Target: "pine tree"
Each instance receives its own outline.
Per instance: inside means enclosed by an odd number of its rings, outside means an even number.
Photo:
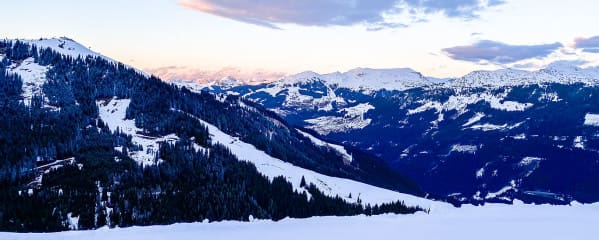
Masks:
[[[300,187],[306,187],[306,182],[304,176],[302,176],[300,184]]]

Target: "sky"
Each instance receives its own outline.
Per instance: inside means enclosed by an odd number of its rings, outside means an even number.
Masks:
[[[599,20],[599,1],[577,0],[564,1],[554,0],[279,0],[106,0],[99,1],[60,0],[21,0],[3,2],[0,17],[0,38],[45,38],[67,36],[102,54],[169,79],[178,78],[197,80],[215,79],[229,75],[246,80],[272,80],[281,76],[309,70],[324,73],[349,70],[357,67],[380,68],[412,68],[428,76],[439,77],[458,77],[474,70],[489,70],[507,67],[534,70],[558,60],[576,60],[582,65],[599,65],[599,30],[594,26]]]

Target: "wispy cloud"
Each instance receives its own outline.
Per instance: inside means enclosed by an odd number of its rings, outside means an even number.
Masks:
[[[556,43],[535,45],[511,45],[499,42],[488,40],[481,40],[471,45],[451,47],[442,50],[452,59],[477,63],[482,64],[488,63],[499,64],[507,64],[517,62],[523,60],[535,58],[540,58],[548,56],[555,51],[561,48],[563,45],[557,42]]]
[[[574,47],[580,49],[581,49],[585,52],[594,53],[599,53],[599,36],[593,36],[595,37],[585,38],[576,38],[574,43]]]
[[[437,0],[430,1],[426,0],[258,0],[179,0],[180,4],[188,8],[252,24],[278,29],[278,24],[284,24],[288,23],[307,26],[347,26],[361,24],[366,25],[369,30],[404,27],[409,23],[390,21],[387,16],[400,15],[409,15],[419,13],[430,14],[441,13],[448,17],[470,19],[477,18],[482,10],[495,6],[503,4],[501,0]]]
[[[430,1],[424,0],[406,0],[400,1],[406,4],[410,9],[422,11],[426,13],[435,13],[440,12],[444,14],[449,17],[460,18],[466,18],[471,19],[479,17],[479,12],[487,8],[501,5],[505,3],[503,0],[490,0],[486,1],[476,0],[434,0]]]

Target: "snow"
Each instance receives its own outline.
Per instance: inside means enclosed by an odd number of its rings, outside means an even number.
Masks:
[[[434,111],[440,115],[434,123],[437,123],[444,120],[443,113],[455,110],[459,116],[467,112],[468,112],[468,106],[478,103],[482,101],[489,103],[490,107],[494,109],[509,112],[524,111],[534,105],[531,103],[521,103],[513,101],[507,101],[503,99],[509,94],[509,89],[503,93],[499,94],[492,94],[487,92],[481,93],[462,93],[450,96],[446,101],[442,103],[437,101],[423,100],[419,102],[423,104],[415,109],[408,109],[408,115],[412,115],[430,110],[436,110]],[[463,125],[465,127],[473,124],[482,119],[485,115],[481,113],[476,113],[476,115]]]
[[[451,239],[468,240],[483,239],[487,240],[530,239],[556,240],[569,239],[593,239],[599,235],[599,228],[596,227],[599,204],[585,205],[574,203],[570,206],[530,205],[516,203],[516,205],[490,204],[483,206],[466,205],[461,208],[443,208],[430,214],[420,213],[412,215],[394,215],[339,217],[316,217],[305,219],[286,219],[276,222],[265,220],[255,220],[251,222],[239,222],[235,221],[184,223],[162,226],[135,227],[110,229],[104,228],[96,230],[52,233],[0,233],[0,239],[27,240],[68,240],[85,239],[144,240],[175,239],[182,240],[203,238],[208,239],[275,239],[298,240],[312,239],[319,240],[344,239],[348,240],[381,239]]]
[[[511,136],[513,139],[518,140],[525,140],[527,138],[526,134],[522,133],[523,134],[514,135],[516,136]]]
[[[362,119],[364,119],[364,113],[365,115],[368,111],[373,110],[376,108],[368,103],[362,103],[352,107],[351,107],[340,110],[340,112],[344,112],[347,118],[348,117],[359,117]]]
[[[310,90],[303,88],[302,84],[309,84],[321,81],[317,78],[311,78],[309,73],[305,73],[306,80],[288,83],[286,82],[280,82],[269,85],[269,87],[257,90],[257,92],[264,92],[274,97],[283,92],[285,93],[285,99],[282,106],[289,107],[294,107],[307,110],[312,110],[315,106],[320,111],[328,112],[333,110],[333,102],[338,106],[348,105],[343,98],[337,96],[332,87],[321,82],[326,89],[326,93],[320,90],[312,92],[319,93],[319,97],[301,94],[301,91],[310,91]]]
[[[353,157],[349,154],[343,146],[329,143],[319,139],[315,137],[310,134],[297,129],[296,129],[299,133],[308,138],[312,141],[315,145],[329,148],[334,150],[339,153],[343,157],[344,161],[348,163],[353,161]]]
[[[330,116],[324,116],[313,119],[308,119],[303,121],[312,125],[306,127],[313,130],[322,135],[328,135],[329,133],[346,132],[357,129],[362,129],[369,125],[372,121],[372,119],[363,119],[358,117],[350,118]]]
[[[585,116],[585,118],[584,125],[593,126],[599,127],[599,114],[595,114],[587,113]]]
[[[498,125],[486,123],[485,124],[475,125],[470,127],[471,129],[485,131],[502,130],[507,128],[508,126],[507,124],[499,125]]]
[[[524,157],[518,164],[519,167],[525,167],[526,171],[527,170],[523,175],[525,177],[527,177],[531,175],[539,166],[541,162],[541,161],[545,160],[544,158],[534,157]]]
[[[71,39],[64,37],[59,38],[41,39],[20,39],[18,40],[32,45],[36,45],[40,50],[44,48],[50,48],[54,51],[65,56],[70,56],[74,58],[82,57],[83,58],[90,56],[91,57],[99,57],[116,64],[116,61],[92,50]],[[151,76],[150,75],[140,70],[130,66],[124,65],[147,77]]]
[[[191,80],[187,80],[177,79],[175,80],[171,80],[170,83],[182,88],[183,87],[184,87],[193,92],[200,93],[203,89],[208,88],[212,85],[206,84],[202,84],[198,82]]]
[[[490,71],[474,71],[458,78],[451,78],[439,79],[431,77],[426,77],[414,70],[407,68],[383,69],[358,68],[343,72],[336,72],[325,74],[321,74],[311,71],[306,71],[298,74],[287,76],[259,90],[270,94],[274,97],[278,93],[292,86],[313,81],[322,81],[327,86],[334,89],[339,88],[344,88],[368,94],[379,90],[402,91],[414,88],[427,88],[472,89],[476,88],[495,89],[518,86],[535,85],[544,85],[552,83],[566,84],[581,83],[588,85],[599,85],[599,68],[595,67],[581,68],[578,63],[557,61],[542,69],[535,71],[530,71],[506,68]],[[540,98],[551,101],[559,101],[557,94],[549,93]],[[230,81],[224,81],[223,85],[228,85]]]
[[[531,103],[521,103],[513,101],[501,101],[500,99],[496,98],[492,98],[488,99],[484,99],[491,104],[491,108],[492,108],[505,111],[523,111],[533,106],[533,104]]]
[[[558,102],[563,100],[559,98],[559,94],[556,92],[544,92],[544,94],[543,92],[539,98],[539,101]]]
[[[553,83],[565,84],[582,83],[586,85],[595,85],[599,84],[599,69],[595,68],[582,68],[558,62],[556,62],[543,69],[536,71],[529,71],[510,69],[501,69],[493,71],[474,71],[464,76],[442,84],[441,87],[459,89],[480,88],[495,89],[515,86],[538,85],[543,85]]]
[[[504,125],[499,125],[487,123],[474,125],[468,128],[475,130],[487,131],[504,130],[508,130],[516,128],[522,125],[525,122],[520,122],[513,125],[503,124]]]
[[[479,168],[481,169],[477,170],[476,175],[477,178],[481,178],[483,177],[485,172],[485,168],[483,167],[484,168]]]
[[[84,58],[88,56],[95,57],[100,57],[105,58],[105,57],[76,42],[67,38],[64,37],[60,38],[41,39],[33,40],[18,40],[28,44],[35,45],[40,49],[50,48],[58,53],[66,56],[70,56],[74,58],[80,57]],[[113,60],[106,58],[108,60],[113,61]]]
[[[442,104],[438,102],[434,101],[430,101],[432,102],[427,102],[419,107],[418,107],[414,109],[409,109],[408,111],[408,115],[413,115],[419,113],[421,113],[427,111],[431,109],[437,109],[437,112],[441,111],[442,107]]]
[[[470,153],[474,154],[478,150],[478,146],[474,145],[468,145],[454,144],[456,145],[452,145],[450,152]]]
[[[143,130],[136,127],[135,124],[135,120],[126,120],[126,110],[130,103],[130,99],[118,99],[114,98],[109,100],[99,100],[97,103],[99,110],[100,119],[105,122],[111,131],[116,131],[117,129],[126,134],[132,136],[132,142],[137,145],[141,145],[144,150],[136,151],[129,151],[129,156],[138,163],[144,165],[151,165],[156,164],[156,158],[159,148],[159,143],[166,141],[172,143],[176,142],[179,138],[175,134],[171,134],[156,138],[142,135]]]
[[[585,144],[584,137],[582,136],[576,136],[574,139],[573,144],[574,148],[585,149],[585,145],[584,142]]]
[[[42,66],[36,63],[35,62],[34,58],[28,58],[19,63],[14,63],[7,68],[7,72],[10,74],[15,74],[19,75],[22,79],[23,83],[22,88],[23,94],[22,92],[23,100],[25,105],[30,105],[33,96],[43,96],[43,85],[47,82],[46,75],[49,68],[45,66]]]
[[[371,203],[372,205],[400,200],[405,202],[406,205],[428,208],[440,204],[430,200],[421,198],[373,186],[352,180],[328,176],[295,166],[291,164],[272,157],[262,151],[257,149],[253,146],[227,134],[221,131],[216,127],[204,121],[197,119],[203,124],[207,126],[213,143],[219,143],[230,149],[241,161],[245,161],[253,163],[259,172],[271,179],[278,176],[285,176],[297,191],[303,191],[304,189],[300,187],[301,179],[303,176],[307,183],[313,183],[324,193],[329,196],[339,196],[349,202],[357,202],[358,197],[361,199],[363,204]],[[348,197],[351,192],[352,197]]]
[[[75,217],[71,214],[73,213],[68,213],[67,216],[67,223],[69,227],[70,230],[78,230],[79,222],[79,216]]]
[[[490,104],[490,107],[497,110],[508,111],[523,111],[533,106],[533,104],[529,103],[521,103],[513,101],[505,101],[503,100],[507,94],[507,92],[496,95],[489,93],[485,93],[467,94],[451,96],[444,104],[432,105],[435,106],[441,106],[441,109],[436,109],[439,111],[447,111],[456,110],[461,113],[465,112],[468,105],[476,104],[481,101],[484,101]]]
[[[406,68],[390,69],[379,69],[357,68],[343,73],[337,72],[326,74],[320,74],[313,72],[303,72],[299,74],[288,76],[275,84],[279,87],[301,83],[317,79],[323,81],[329,86],[334,86],[338,88],[346,88],[367,93],[380,90],[387,90],[391,91],[395,90],[400,91],[412,88],[421,87],[432,84],[431,81],[414,70]]]
[[[464,124],[461,126],[465,127],[469,126],[481,120],[485,115],[484,113],[477,113]]]
[[[538,162],[544,160],[543,158],[533,157],[525,157],[520,161],[519,165],[522,166],[530,165],[530,164]]]
[[[317,132],[322,135],[326,135],[332,132],[346,132],[350,130],[362,129],[368,126],[372,121],[372,119],[367,119],[363,116],[369,111],[376,108],[368,103],[363,103],[355,106],[342,109],[337,112],[345,115],[343,117],[333,116],[323,116],[313,119],[308,119],[303,121],[312,125],[306,127]]]
[[[515,189],[516,185],[516,182],[513,180],[512,179],[509,186],[506,186],[495,192],[486,193],[488,194],[485,197],[485,199],[490,199],[495,198],[509,191],[510,190]]]

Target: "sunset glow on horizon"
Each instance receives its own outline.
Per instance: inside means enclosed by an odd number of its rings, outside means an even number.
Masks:
[[[436,1],[400,0],[396,1],[368,0],[343,1],[321,0],[290,1],[270,0],[257,3],[249,0],[216,1],[212,0],[177,0],[85,1],[67,0],[47,1],[23,0],[4,3],[0,21],[9,22],[19,21],[19,24],[4,24],[2,38],[45,38],[67,36],[107,56],[167,78],[193,78],[199,76],[220,76],[215,73],[236,75],[241,78],[275,78],[308,70],[323,73],[348,70],[359,67],[378,68],[412,68],[426,75],[436,77],[457,77],[474,70],[489,70],[506,67],[530,70],[537,69],[557,60],[584,60],[586,65],[599,65],[599,31],[584,23],[597,22],[599,18],[595,11],[599,6],[599,2],[576,0],[565,3],[561,1],[470,0],[460,1]]]

